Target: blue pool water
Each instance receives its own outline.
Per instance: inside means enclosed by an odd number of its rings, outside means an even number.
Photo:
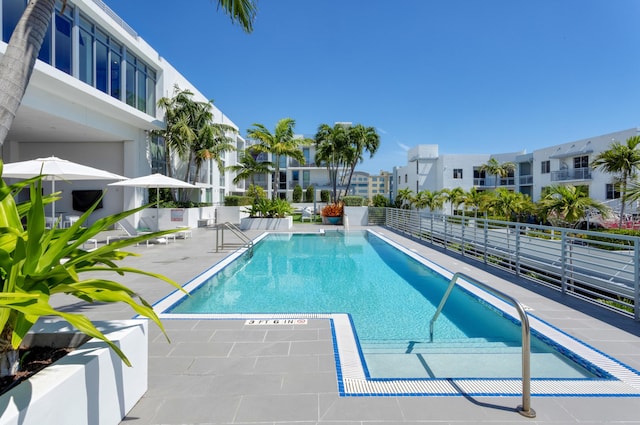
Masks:
[[[259,314],[264,313],[350,313],[370,372],[379,377],[415,376],[416,369],[408,368],[407,354],[418,355],[418,369],[424,369],[426,360],[441,368],[447,376],[476,377],[477,362],[489,364],[496,361],[503,370],[505,363],[513,363],[508,376],[519,376],[521,327],[463,289],[456,287],[436,324],[434,342],[429,345],[429,322],[448,284],[446,278],[368,232],[328,232],[321,236],[317,234],[270,234],[255,245],[253,256],[243,255],[208,279],[193,292],[191,297],[184,298],[170,308],[169,313],[176,314],[212,313],[222,314],[231,313]],[[531,346],[535,357],[532,361],[532,376],[581,378],[597,376],[587,369],[559,355],[555,348],[534,337]],[[459,371],[450,371],[451,362],[459,364]],[[465,351],[465,357],[455,357],[459,350]]]

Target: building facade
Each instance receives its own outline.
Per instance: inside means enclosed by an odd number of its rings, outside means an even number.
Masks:
[[[164,129],[164,112],[156,107],[157,100],[163,97],[172,97],[176,86],[194,93],[193,101],[208,101],[209,97],[205,96],[100,0],[68,0],[62,13],[62,2],[58,2],[24,98],[1,152],[2,160],[7,163],[55,155],[61,158],[110,171],[128,177],[136,177],[165,170],[163,140],[153,137],[151,131]],[[208,160],[201,170],[199,182],[201,201],[221,203],[225,193],[244,190],[244,185],[234,186],[230,174],[219,172],[217,167]],[[95,218],[127,209],[144,202],[145,192],[127,188],[108,188],[103,202],[104,208],[95,212]],[[27,0],[0,0],[2,38],[0,54],[4,54],[10,36],[26,5]],[[72,212],[70,191],[104,189],[109,182],[74,182],[60,182],[56,189],[62,190],[62,198],[57,204],[56,210]],[[212,112],[215,122],[238,127],[214,105]],[[175,178],[185,175],[185,164],[174,163]],[[225,155],[225,165],[233,165],[237,160],[237,154],[232,152]],[[230,134],[239,150],[244,149],[245,141],[238,135]]]
[[[394,168],[393,180],[396,184],[393,193],[394,199],[400,189],[408,188],[416,193],[422,190],[437,191],[447,188],[459,187],[466,191],[473,187],[480,191],[501,188],[528,194],[535,203],[541,199],[547,187],[554,185],[570,184],[584,187],[591,198],[609,205],[614,211],[620,208],[620,195],[615,189],[614,176],[591,167],[594,158],[600,153],[609,149],[614,141],[623,143],[629,138],[640,134],[638,127],[539,149],[529,153],[521,152],[467,155],[463,154],[439,155],[438,145],[420,145],[408,150],[407,165]],[[499,163],[512,162],[517,166],[505,179],[485,174],[480,168],[494,157]],[[638,205],[633,204],[629,211],[637,211]]]

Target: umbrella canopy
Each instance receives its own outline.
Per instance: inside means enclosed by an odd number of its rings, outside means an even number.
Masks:
[[[156,188],[157,194],[156,200],[157,200],[159,206],[159,188],[198,188],[195,185],[157,173],[155,174],[134,178],[123,181],[109,184],[109,186],[137,187],[148,188]]]
[[[55,192],[55,181],[90,180],[126,180],[126,177],[100,169],[83,165],[53,156],[45,158],[41,158],[18,162],[4,164],[3,169],[3,178],[20,178],[24,179],[44,175],[43,180],[47,180],[51,181],[52,193]],[[52,216],[55,217],[55,203],[52,203]]]

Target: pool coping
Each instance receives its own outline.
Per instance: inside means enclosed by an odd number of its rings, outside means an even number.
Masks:
[[[336,363],[339,395],[344,396],[517,396],[522,395],[522,381],[518,378],[503,378],[499,379],[485,378],[405,378],[391,379],[369,378],[361,349],[349,314],[173,314],[164,312],[178,301],[183,295],[176,291],[166,296],[153,306],[161,319],[237,320],[330,319]],[[536,378],[531,380],[531,394],[537,396],[549,396],[640,397],[640,373],[540,319],[528,311],[531,329],[563,347],[609,374],[613,378],[589,379],[546,379]],[[506,314],[514,320],[517,316],[514,307],[461,278],[459,285]],[[183,288],[189,292],[201,285],[204,281],[244,254],[246,250],[241,248],[185,284]],[[453,273],[409,249],[370,229],[368,231],[426,266],[450,279]],[[255,243],[267,236],[268,232],[254,238]]]

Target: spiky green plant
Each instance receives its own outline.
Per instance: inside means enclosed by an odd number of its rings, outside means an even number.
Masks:
[[[86,302],[126,303],[139,315],[151,319],[164,331],[162,324],[149,303],[129,288],[109,278],[84,277],[88,272],[108,271],[120,276],[129,273],[141,274],[162,280],[180,289],[175,281],[158,274],[117,265],[118,261],[135,254],[120,250],[137,243],[171,233],[177,229],[156,232],[114,242],[91,251],[83,250],[83,244],[124,218],[141,210],[146,206],[99,219],[90,226],[85,222],[98,203],[85,212],[75,224],[65,229],[45,229],[44,205],[55,200],[57,195],[42,197],[42,175],[13,185],[8,185],[0,178],[0,285],[0,360],[4,374],[10,374],[17,369],[17,350],[26,334],[41,316],[58,316],[88,336],[100,339],[109,345],[129,367],[130,363],[125,354],[112,342],[83,314],[65,312],[53,307],[50,302],[51,297],[57,294],[72,295]],[[18,205],[14,198],[18,191],[28,186],[30,191],[30,201]],[[0,161],[0,177],[2,172],[2,165]]]

